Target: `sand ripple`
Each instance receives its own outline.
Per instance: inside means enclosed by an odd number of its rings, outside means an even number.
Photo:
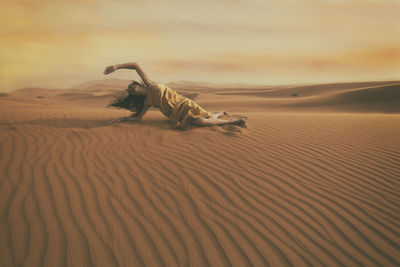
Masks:
[[[151,111],[143,122],[110,125],[109,121],[120,113],[101,108],[76,109],[10,110],[0,112],[0,266],[269,266],[313,266],[317,265],[340,266],[400,266],[400,117],[393,115],[263,113],[254,111],[244,114],[250,118],[248,128],[223,127],[201,128],[183,132],[171,129],[169,123],[159,113]]]

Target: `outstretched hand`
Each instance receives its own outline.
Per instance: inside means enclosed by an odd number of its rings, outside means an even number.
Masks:
[[[121,117],[123,118],[119,118],[112,120],[111,124],[112,123],[115,124],[113,123],[118,123],[122,122],[127,121],[127,117]]]
[[[107,75],[108,74],[109,74],[115,71],[116,69],[115,65],[109,65],[111,66],[107,66],[103,73]]]
[[[141,118],[133,116],[127,116],[129,117],[124,117],[118,118],[113,120],[112,123],[118,123],[128,121],[137,121],[141,120]]]

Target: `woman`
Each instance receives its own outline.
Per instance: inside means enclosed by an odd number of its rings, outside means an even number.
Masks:
[[[132,69],[136,71],[142,80],[143,84],[133,81],[126,90],[109,105],[111,106],[128,109],[134,113],[130,116],[114,120],[114,122],[129,121],[133,121],[140,120],[149,108],[152,106],[160,109],[163,114],[180,129],[185,129],[188,125],[203,126],[208,126],[232,124],[245,126],[245,118],[226,120],[218,117],[227,113],[221,111],[213,114],[205,110],[191,100],[178,94],[177,92],[166,86],[152,81],[143,71],[137,63],[125,63],[106,67],[104,74],[109,74],[119,69]]]

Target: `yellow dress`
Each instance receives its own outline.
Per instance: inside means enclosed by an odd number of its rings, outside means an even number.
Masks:
[[[161,112],[166,116],[167,116],[170,121],[174,123],[177,128],[182,129],[189,125],[192,119],[197,118],[203,117],[207,117],[211,115],[211,113],[206,111],[193,101],[187,98],[180,95],[174,90],[163,84],[155,83],[153,85],[147,88],[146,103],[154,107],[160,108]]]

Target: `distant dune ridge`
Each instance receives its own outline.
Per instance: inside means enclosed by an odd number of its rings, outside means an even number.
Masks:
[[[306,111],[381,113],[400,113],[400,81],[367,82],[341,83],[310,85],[253,86],[242,84],[216,84],[196,82],[180,81],[167,84],[185,96],[194,99],[200,92],[203,98],[209,98],[209,103],[211,108],[219,104],[223,106],[227,105],[242,106],[244,110],[248,109],[246,103],[251,106],[255,105],[267,111],[297,111],[301,110]],[[35,88],[27,88],[14,91],[10,95],[26,96],[47,95],[53,100],[66,101],[87,102],[88,99],[93,100],[88,104],[101,107],[107,104],[113,94],[127,87],[131,81],[118,79],[108,79],[88,82],[78,85],[70,89],[58,90]]]
[[[326,84],[320,85],[257,86],[179,82],[167,84],[211,111],[224,110],[231,114],[248,116],[248,128],[233,126],[193,128],[183,131],[173,129],[171,124],[157,109],[150,110],[140,122],[110,124],[112,120],[130,112],[106,107],[114,93],[126,88],[130,81],[111,79],[88,82],[66,90],[27,88],[7,93],[0,98],[0,266],[296,266],[400,266],[400,114],[400,81]]]

